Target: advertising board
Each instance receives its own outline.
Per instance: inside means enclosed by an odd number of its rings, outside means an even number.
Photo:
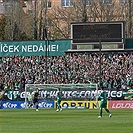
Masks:
[[[128,101],[124,100],[126,101],[120,100],[122,101],[109,101],[109,108],[112,109],[133,109],[133,101],[130,101],[126,100]]]
[[[96,102],[97,101],[62,101],[61,104],[62,108],[78,108],[91,109],[96,109],[97,107],[96,103],[97,105],[98,103],[98,106],[100,102],[99,100],[97,104]],[[55,102],[55,109],[57,105],[56,102],[55,100]]]
[[[28,103],[26,103],[23,101],[2,101],[1,104],[1,109],[25,109],[28,105]],[[38,105],[40,109],[41,108],[54,108],[54,101],[50,100],[51,101],[47,100],[49,101],[45,100],[40,100]],[[31,108],[35,108],[35,104],[34,106]]]

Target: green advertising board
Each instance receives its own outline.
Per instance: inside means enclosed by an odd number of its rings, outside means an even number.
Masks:
[[[47,52],[48,57],[49,56],[62,56],[65,52],[66,51],[71,48],[71,42],[67,40],[58,40],[54,41],[50,40],[47,40],[43,41],[30,41],[14,42],[15,41],[11,42],[0,42],[0,57],[5,56],[12,56],[16,55],[21,56],[38,56],[40,55],[45,56]]]

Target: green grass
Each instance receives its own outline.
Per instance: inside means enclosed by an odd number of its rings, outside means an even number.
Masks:
[[[65,109],[61,112],[56,112],[55,109],[40,109],[38,113],[33,109],[29,109],[27,110],[0,110],[0,133],[133,133],[133,111],[131,110],[111,110],[112,116],[113,114],[112,118],[107,117],[107,112],[103,111],[103,116],[100,120],[96,117],[100,114],[98,110],[80,109]]]

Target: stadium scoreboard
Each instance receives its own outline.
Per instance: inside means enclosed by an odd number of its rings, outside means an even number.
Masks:
[[[124,22],[93,22],[91,23],[71,23],[71,34],[72,44],[99,44],[100,40],[101,41],[103,45],[103,43],[108,44],[112,44],[116,43],[116,44],[120,43],[124,43]]]

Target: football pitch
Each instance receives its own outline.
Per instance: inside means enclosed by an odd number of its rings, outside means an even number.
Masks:
[[[103,117],[99,119],[97,117],[99,114],[99,110],[79,109],[65,109],[61,112],[56,112],[55,109],[41,109],[37,112],[33,109],[29,109],[25,110],[23,109],[19,110],[15,109],[17,110],[0,110],[0,133],[133,133],[133,110],[111,110],[112,116],[110,119],[105,111],[103,111]]]

